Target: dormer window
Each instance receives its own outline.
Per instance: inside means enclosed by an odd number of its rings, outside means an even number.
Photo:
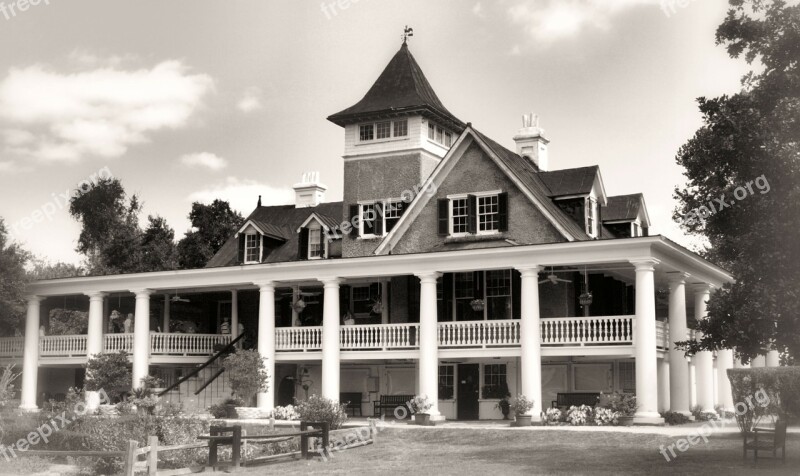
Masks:
[[[405,137],[408,135],[408,121],[405,119],[394,121],[384,121],[359,125],[359,142],[368,142],[378,140],[387,140],[392,138]]]
[[[259,235],[255,233],[249,233],[245,235],[245,264],[257,263],[260,262],[261,240]]]
[[[324,259],[328,257],[328,250],[330,239],[329,234],[325,232],[327,230],[316,214],[311,214],[298,230],[298,259],[303,260],[307,260]]]
[[[587,235],[593,238],[597,236],[597,223],[598,205],[597,200],[593,197],[587,197],[585,200],[585,228]]]

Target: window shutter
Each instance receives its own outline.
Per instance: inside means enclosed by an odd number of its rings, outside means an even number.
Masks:
[[[261,247],[260,262],[264,262],[266,260],[268,253],[267,249],[267,245],[268,237],[263,235],[262,234],[261,241]]]
[[[351,287],[348,285],[341,285],[339,298],[340,304],[340,316],[344,316],[346,313],[351,311],[350,300],[350,293]]]
[[[503,232],[508,231],[508,194],[505,192],[498,194],[498,221],[499,231]]]
[[[349,217],[350,223],[353,227],[350,233],[351,236],[359,236],[359,224],[361,220],[359,216],[359,205],[354,204],[349,206]]]
[[[246,236],[244,233],[240,233],[239,238],[238,256],[237,263],[239,264],[243,264],[245,260],[245,256]]]
[[[484,299],[483,285],[484,285],[484,271],[474,271],[473,274],[473,278],[474,292],[473,297],[476,299]]]
[[[475,195],[468,195],[468,232],[473,234],[477,233],[477,215],[478,211],[477,198]]]
[[[641,228],[642,234],[642,236],[646,237],[649,236],[649,228],[647,227],[643,227]]]
[[[307,228],[301,228],[299,235],[298,259],[303,260],[308,260],[308,253],[309,231]]]
[[[453,273],[445,273],[442,278],[443,294],[443,298],[445,302],[444,310],[445,312],[445,316],[439,316],[440,321],[453,321],[453,300],[454,296],[453,289]]]
[[[521,319],[521,273],[515,269],[511,271],[512,285],[512,319]],[[537,279],[538,281],[538,274]]]
[[[327,253],[326,237],[325,234],[324,229],[320,228],[319,232],[320,236],[321,256],[324,259],[328,258]]]
[[[384,229],[383,223],[384,217],[383,203],[379,202],[374,203],[375,219],[374,234],[378,236],[382,236]]]
[[[438,200],[438,235],[449,235],[449,223],[450,219],[449,214],[449,200],[445,198]]]

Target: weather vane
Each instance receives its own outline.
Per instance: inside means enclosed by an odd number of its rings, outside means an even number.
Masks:
[[[404,29],[403,40],[403,44],[407,44],[408,38],[414,36],[413,29],[414,28],[410,28],[406,25]]]

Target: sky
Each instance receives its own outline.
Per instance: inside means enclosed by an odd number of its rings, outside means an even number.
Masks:
[[[651,231],[692,247],[696,240],[685,237],[671,217],[676,204],[672,190],[685,181],[674,155],[701,124],[695,98],[736,92],[748,66],[715,45],[714,34],[728,7],[723,0],[666,1],[654,0],[301,0],[280,3],[270,0],[207,1],[34,0],[22,10],[11,0],[0,0],[0,213],[15,240],[44,260],[78,263],[82,259],[75,250],[80,227],[69,215],[66,200],[76,187],[89,188],[98,177],[115,176],[144,202],[143,223],[148,214],[164,216],[179,238],[190,228],[188,217],[192,201],[227,200],[246,217],[262,194],[264,204],[293,204],[293,186],[305,171],[318,171],[328,188],[326,201],[342,199],[344,130],[325,119],[360,100],[400,46],[405,24],[415,29],[409,47],[444,104],[453,113],[510,149],[524,113],[537,113],[548,137],[551,170],[599,164],[608,195],[643,192],[653,224]]]

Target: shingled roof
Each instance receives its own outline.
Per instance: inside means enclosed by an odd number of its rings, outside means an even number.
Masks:
[[[590,193],[595,182],[599,169],[598,165],[585,167],[551,171],[540,172],[539,175],[550,191],[549,197],[555,197],[573,195],[585,195]]]
[[[643,196],[640,192],[639,194],[624,195],[608,197],[608,205],[602,209],[602,218],[604,222],[615,221],[633,221],[638,217],[643,200]]]
[[[465,124],[446,109],[434,91],[406,44],[403,44],[365,96],[355,105],[328,117],[331,122],[341,126],[364,120],[406,113],[417,113],[431,117],[454,129],[459,133],[464,129]]]
[[[329,227],[338,225],[342,221],[343,211],[343,202],[330,202],[307,208],[297,208],[293,205],[267,206],[257,207],[248,217],[246,221],[251,221],[268,236],[280,240],[284,240],[283,244],[269,254],[264,261],[266,263],[285,262],[298,260],[299,235],[296,231],[310,215],[316,214],[323,223]],[[208,263],[206,267],[214,267],[231,266],[236,264],[238,253],[238,240],[233,235]]]

